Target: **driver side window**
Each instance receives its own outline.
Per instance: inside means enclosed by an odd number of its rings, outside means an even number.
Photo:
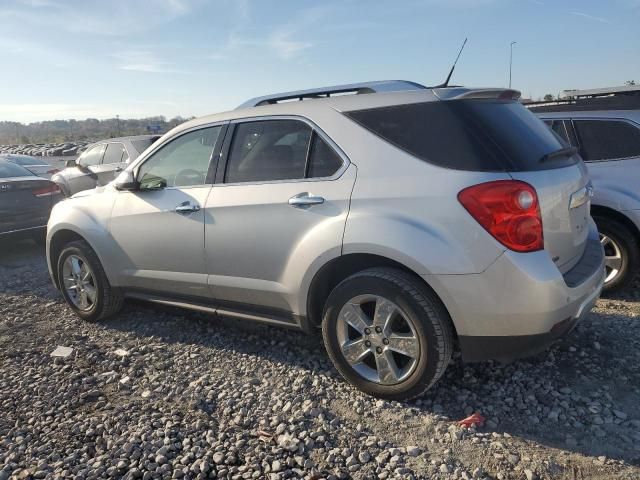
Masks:
[[[212,153],[223,126],[217,126],[198,130],[184,134],[165,145],[140,166],[137,177],[140,184],[140,189],[144,190],[168,187],[183,187],[201,185],[205,184]]]

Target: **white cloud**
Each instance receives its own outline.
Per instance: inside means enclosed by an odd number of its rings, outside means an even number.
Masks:
[[[117,61],[117,68],[121,70],[125,70],[152,73],[170,72],[167,62],[159,59],[155,54],[148,50],[139,50],[130,50],[117,53],[112,55]]]
[[[592,20],[607,24],[611,24],[612,23],[608,20],[604,18],[587,14],[587,13],[575,11],[572,11],[571,14],[575,16],[578,16]]]
[[[13,0],[0,7],[0,19],[11,20],[40,28],[48,28],[54,25],[56,29],[77,33],[116,36],[125,36],[134,31],[145,30],[171,21],[192,11],[195,5],[203,0],[154,0],[150,2],[139,0],[89,0],[85,1],[75,0],[64,1],[58,0]]]

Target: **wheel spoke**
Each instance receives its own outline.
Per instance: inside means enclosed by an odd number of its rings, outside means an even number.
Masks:
[[[373,325],[377,327],[378,326],[382,328],[383,332],[387,332],[390,325],[391,320],[396,312],[396,308],[393,303],[383,298],[379,297],[376,302],[375,312],[374,314]]]
[[[76,275],[80,275],[81,271],[80,260],[78,257],[74,256],[70,257],[71,262],[71,266],[72,272]]]
[[[87,293],[84,291],[80,291],[78,300],[80,308],[85,309],[88,307],[88,302]]]
[[[378,373],[379,381],[384,384],[396,383],[400,376],[396,363],[390,350],[384,350],[381,354],[375,355],[376,365]]]
[[[411,333],[394,333],[388,337],[389,343],[388,348],[394,351],[411,358],[417,358],[419,355],[419,343],[417,338]]]
[[[342,310],[342,318],[346,323],[352,327],[362,335],[364,335],[364,329],[370,326],[371,322],[364,312],[361,309],[360,305],[350,303],[344,306],[347,307]]]
[[[620,270],[622,266],[622,259],[620,255],[615,255],[613,256],[609,256],[605,257],[605,265],[613,270]]]
[[[612,242],[611,241],[607,236],[601,234],[601,235],[600,241],[603,246],[605,246]]]
[[[90,285],[85,285],[84,289],[88,299],[90,300],[91,304],[95,303],[96,297],[96,288]]]
[[[365,345],[365,340],[362,338],[358,339],[349,341],[342,346],[342,352],[346,360],[352,365],[354,365],[361,362],[364,358],[369,353],[369,349]]]

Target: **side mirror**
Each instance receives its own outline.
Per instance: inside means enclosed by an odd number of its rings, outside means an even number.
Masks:
[[[139,184],[136,180],[132,171],[125,170],[118,175],[114,181],[114,186],[117,190],[122,191],[135,191],[139,190]]]
[[[74,159],[68,159],[70,160],[66,160],[65,165],[66,168],[71,168],[76,166],[76,160]]]

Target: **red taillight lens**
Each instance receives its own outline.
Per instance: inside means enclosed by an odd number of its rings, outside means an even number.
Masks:
[[[60,187],[56,184],[53,183],[44,187],[33,190],[32,189],[32,194],[37,197],[41,197],[50,196],[54,194],[59,193],[61,192]]]
[[[544,248],[542,220],[536,191],[532,186],[524,182],[512,180],[490,182],[473,186],[462,190],[458,195],[458,199],[468,212],[495,238],[510,249],[519,252],[528,252],[540,250]]]

